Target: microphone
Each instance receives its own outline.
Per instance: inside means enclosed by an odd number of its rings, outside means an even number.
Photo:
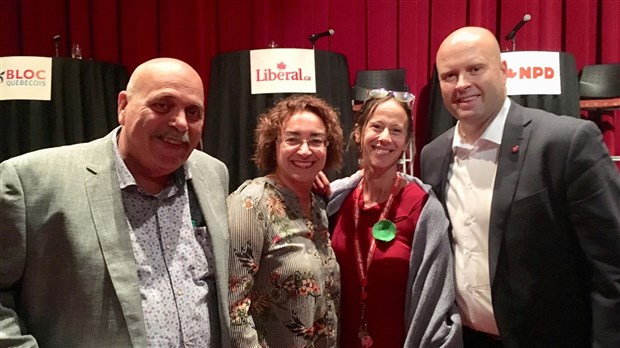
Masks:
[[[55,56],[58,57],[59,57],[59,48],[61,36],[60,35],[57,35],[53,36],[53,39],[55,51]]]
[[[329,36],[331,36],[335,34],[335,31],[332,29],[327,30],[327,31],[311,35],[310,35],[308,39],[312,42],[314,43],[317,40],[322,37]]]
[[[506,35],[505,40],[511,40],[515,37],[518,30],[520,30],[523,25],[527,22],[531,20],[531,15],[529,14],[525,14],[520,22]]]

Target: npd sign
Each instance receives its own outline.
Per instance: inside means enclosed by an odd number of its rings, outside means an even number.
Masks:
[[[4,57],[0,58],[0,100],[51,100],[52,59],[48,57]]]
[[[517,52],[502,52],[502,59],[506,61],[508,69],[506,82],[508,95],[557,95],[561,94],[561,85],[559,61],[559,52],[531,51],[519,51]]]

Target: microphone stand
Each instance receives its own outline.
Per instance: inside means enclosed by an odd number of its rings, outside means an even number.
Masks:
[[[330,29],[325,32],[320,33],[311,35],[309,38],[308,38],[312,45],[312,46],[313,51],[315,49],[316,41],[321,38],[323,37],[330,36],[334,35],[335,31],[332,29]]]
[[[519,30],[529,21],[531,20],[531,16],[529,13],[524,15],[522,19],[511,31],[505,38],[507,40],[511,40],[512,42],[512,51],[516,51],[516,35]]]
[[[60,39],[60,35],[55,35],[53,38],[55,52],[55,56],[58,57],[59,57],[59,51]]]

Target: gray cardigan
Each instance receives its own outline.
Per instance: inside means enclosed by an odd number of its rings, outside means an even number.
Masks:
[[[407,334],[404,347],[463,347],[461,319],[455,304],[454,272],[453,257],[448,234],[449,223],[441,204],[429,186],[414,177],[404,176],[407,181],[415,183],[425,191],[429,196],[427,201],[423,208],[416,226],[412,243],[407,288],[408,296],[406,300],[405,319]],[[351,176],[334,181],[330,185],[332,192],[326,209],[329,216],[337,212],[347,196],[358,184],[362,177],[362,172],[358,171]]]

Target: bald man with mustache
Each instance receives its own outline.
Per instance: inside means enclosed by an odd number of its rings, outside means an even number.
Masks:
[[[489,30],[477,27],[464,27],[450,34],[439,47],[436,60],[442,98],[447,109],[457,120],[457,124],[425,147],[421,154],[421,180],[431,185],[444,205],[451,222],[451,235],[455,261],[457,304],[463,320],[465,347],[620,347],[620,176],[603,142],[601,133],[594,123],[521,106],[508,98],[506,90],[506,62],[501,59],[498,42]]]
[[[120,125],[106,136],[92,142],[37,151],[10,159],[0,164],[0,346],[87,347],[229,347],[228,280],[228,256],[229,244],[226,202],[229,174],[223,163],[196,149],[201,138],[204,121],[204,93],[201,78],[187,63],[171,58],[157,58],[139,65],[131,76],[126,90],[118,95],[118,118]]]

